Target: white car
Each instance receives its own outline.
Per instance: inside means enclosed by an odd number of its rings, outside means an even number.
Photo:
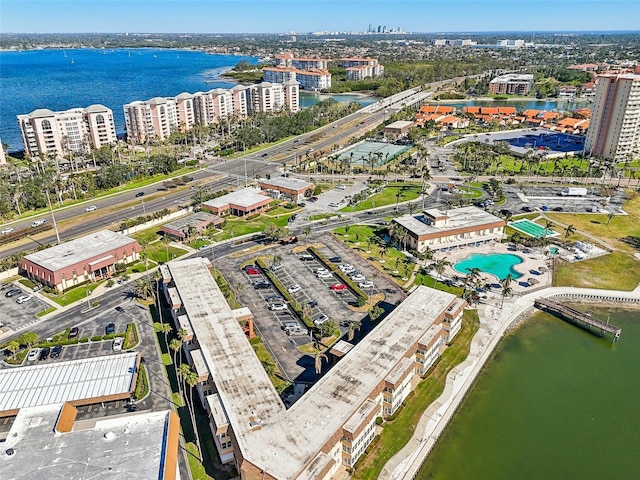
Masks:
[[[1,230],[0,233],[1,234],[8,234],[14,231],[15,230],[11,227],[7,227],[7,228]]]
[[[123,346],[123,338],[121,337],[116,337],[113,342],[112,348],[114,352],[121,351]]]
[[[27,358],[27,361],[30,362],[37,360],[41,350],[40,348],[34,348],[30,350],[30,351]]]
[[[344,272],[347,270],[352,271],[354,270],[354,267],[350,264],[341,264],[339,267],[340,270]]]
[[[328,320],[328,316],[325,314],[323,314],[314,320],[314,324],[317,326],[322,324],[326,321]]]
[[[295,284],[288,288],[288,292],[291,293],[295,293],[301,290],[301,287],[297,284]]]
[[[363,289],[373,288],[374,286],[374,282],[370,281],[366,281],[358,284],[359,287]]]
[[[320,269],[316,269],[315,272],[316,274],[325,273],[329,272],[329,270],[325,268],[318,268]]]
[[[27,295],[23,295],[17,298],[16,301],[19,305],[20,304],[24,303],[33,298],[33,295],[31,294]]]
[[[356,275],[354,275],[349,278],[355,282],[360,282],[365,280],[365,276],[360,274]]]
[[[91,212],[97,210],[97,206],[93,205],[90,206],[85,208],[86,213],[87,212]]]
[[[278,303],[280,304],[271,304],[268,308],[272,311],[283,311],[287,309],[287,305],[282,303]]]
[[[46,224],[46,219],[42,219],[40,220],[39,220],[32,222],[31,227],[37,227]]]

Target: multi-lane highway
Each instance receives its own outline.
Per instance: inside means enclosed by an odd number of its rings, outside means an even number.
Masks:
[[[232,187],[241,186],[247,181],[270,174],[274,175],[283,164],[292,164],[311,150],[329,152],[334,145],[344,145],[350,138],[359,137],[384,121],[390,114],[407,106],[416,104],[432,95],[435,90],[447,81],[432,83],[424,88],[419,87],[407,90],[377,102],[331,124],[257,152],[234,159],[214,161],[202,169],[189,175],[194,178],[189,184],[202,186],[211,191],[216,191]],[[83,204],[59,209],[54,212],[57,223],[61,241],[80,236],[99,229],[118,224],[122,220],[189,203],[193,191],[189,188],[178,191],[158,191],[159,183],[142,188],[89,201]],[[34,240],[27,239],[3,246],[0,258],[19,252],[32,250],[39,243],[56,243],[56,234],[51,230],[45,235],[40,235]],[[16,230],[30,226],[34,218],[16,222],[10,224]],[[85,212],[86,206],[94,205],[98,208],[92,212]],[[35,218],[44,218],[51,222],[51,214],[43,214]]]

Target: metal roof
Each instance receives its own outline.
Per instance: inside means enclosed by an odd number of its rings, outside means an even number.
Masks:
[[[55,271],[90,260],[103,257],[105,253],[130,245],[137,242],[133,239],[116,232],[108,230],[103,230],[27,255],[23,258],[48,270]],[[132,252],[127,252],[128,256]]]
[[[288,189],[297,191],[314,187],[314,184],[297,178],[291,177],[277,176],[279,177],[273,177],[270,179],[261,179],[260,183],[265,185]]]
[[[54,429],[62,404],[55,404],[47,406],[24,408],[17,415],[0,453],[0,477],[4,480],[19,480],[42,477],[48,480],[89,479],[96,480],[119,479],[156,480],[164,478],[165,457],[173,455],[167,431],[171,415],[171,411],[148,412],[76,421],[71,432],[55,433]],[[8,449],[13,449],[13,455],[5,454]]]
[[[125,394],[131,390],[138,356],[135,351],[120,354],[63,362],[46,363],[30,366],[0,370],[0,412],[9,411],[28,407],[114,395]]]

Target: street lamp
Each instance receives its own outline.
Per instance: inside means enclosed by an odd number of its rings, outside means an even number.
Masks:
[[[143,209],[143,214],[146,214],[146,210],[144,202],[144,200],[141,200],[141,205]]]
[[[86,290],[87,308],[91,308],[90,300],[89,298],[91,294],[91,290],[90,289],[86,289]]]

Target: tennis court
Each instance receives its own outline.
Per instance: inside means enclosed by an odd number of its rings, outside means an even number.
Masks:
[[[392,160],[396,157],[409,149],[413,145],[397,145],[390,143],[365,141],[343,151],[338,158],[338,161],[349,158],[352,165],[361,165],[370,166],[370,160],[374,162],[374,166],[378,167]]]
[[[537,238],[541,238],[546,236],[547,238],[560,236],[560,234],[551,230],[547,230],[542,226],[528,219],[521,219],[509,223],[508,226],[525,234],[529,236]]]

